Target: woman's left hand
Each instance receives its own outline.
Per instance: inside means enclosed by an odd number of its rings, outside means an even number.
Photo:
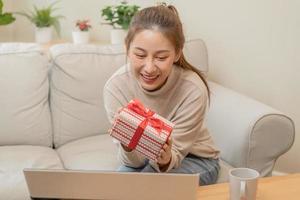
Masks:
[[[162,149],[161,148],[160,154],[157,159],[157,163],[161,166],[159,167],[165,167],[163,166],[169,165],[170,161],[171,161],[172,153],[171,154],[172,141],[171,137],[169,137],[166,143],[166,145],[165,143]]]

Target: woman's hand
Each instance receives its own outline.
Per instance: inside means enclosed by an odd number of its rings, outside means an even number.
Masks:
[[[159,164],[160,168],[164,168],[168,167],[169,164],[171,160],[172,155],[171,150],[172,145],[172,141],[171,137],[169,137],[166,143],[161,150],[159,155],[157,159],[157,163]]]
[[[131,152],[133,150],[129,148],[122,144],[121,143],[122,148],[127,152]]]

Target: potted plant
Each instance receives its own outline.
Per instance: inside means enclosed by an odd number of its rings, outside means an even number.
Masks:
[[[17,13],[23,16],[24,16],[31,22],[36,26],[35,33],[35,41],[38,43],[47,43],[51,41],[52,39],[52,28],[53,26],[58,36],[60,35],[60,24],[59,20],[65,16],[59,15],[53,16],[53,12],[57,9],[53,6],[58,2],[55,2],[53,3],[47,7],[42,8],[40,9],[33,5],[34,9],[34,10],[28,13],[23,12],[19,12]]]
[[[110,25],[114,28],[111,31],[111,43],[114,44],[124,43],[124,38],[129,27],[131,20],[134,15],[139,9],[140,7],[136,5],[129,5],[126,1],[122,1],[121,3],[117,5],[107,6],[103,9],[101,11],[101,16],[108,22],[103,24],[107,24]]]
[[[15,21],[15,19],[13,15],[11,14],[13,13],[3,13],[3,4],[2,0],[0,0],[0,25],[7,25]]]
[[[78,31],[73,31],[72,34],[73,38],[73,42],[76,44],[85,44],[89,42],[89,29],[93,28],[92,27],[89,23],[89,20],[77,20],[76,25]]]

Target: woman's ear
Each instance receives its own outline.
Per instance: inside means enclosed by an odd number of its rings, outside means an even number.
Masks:
[[[182,50],[181,50],[176,54],[175,58],[174,63],[178,62],[182,54]]]

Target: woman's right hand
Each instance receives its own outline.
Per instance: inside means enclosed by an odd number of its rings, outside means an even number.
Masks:
[[[129,148],[122,144],[121,143],[122,148],[127,152],[131,152],[133,150]]]

